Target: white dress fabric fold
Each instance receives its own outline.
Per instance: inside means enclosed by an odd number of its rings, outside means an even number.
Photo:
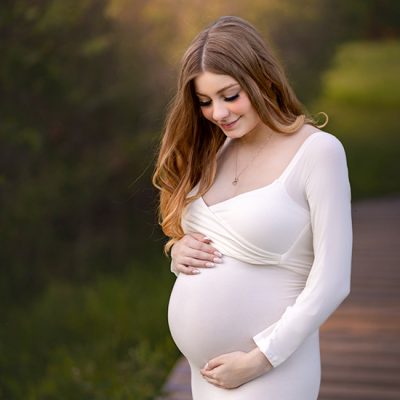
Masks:
[[[302,144],[280,177],[270,184],[241,194],[211,206],[207,205],[201,197],[189,204],[184,213],[182,223],[185,233],[198,232],[209,237],[214,245],[223,255],[223,262],[214,268],[204,269],[197,275],[178,274],[169,302],[168,319],[170,330],[175,343],[188,360],[191,368],[192,392],[194,400],[317,400],[320,383],[320,362],[318,329],[349,293],[352,244],[351,196],[345,152],[339,140],[329,133],[320,131],[310,135]],[[269,372],[235,389],[228,390],[219,388],[207,382],[199,372],[208,360],[222,354],[237,351],[249,351],[257,346],[275,367]]]

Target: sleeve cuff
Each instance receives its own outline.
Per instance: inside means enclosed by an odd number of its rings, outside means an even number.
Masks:
[[[272,333],[276,325],[276,322],[266,329],[253,337],[253,340],[262,353],[263,353],[274,368],[276,367],[285,360],[277,354],[272,349],[272,345],[271,341]]]
[[[170,267],[170,271],[173,273],[178,277],[179,273],[180,272],[176,270],[173,265],[173,261],[171,259]]]

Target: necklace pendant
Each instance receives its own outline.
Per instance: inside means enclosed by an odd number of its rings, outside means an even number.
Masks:
[[[238,177],[235,177],[235,178],[232,182],[233,185],[237,185],[238,181]]]

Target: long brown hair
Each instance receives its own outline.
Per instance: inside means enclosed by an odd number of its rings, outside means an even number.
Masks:
[[[177,91],[167,115],[164,130],[152,183],[160,190],[159,220],[163,231],[170,239],[165,246],[166,253],[175,242],[181,238],[184,233],[181,224],[181,220],[184,209],[190,202],[204,194],[212,185],[216,172],[216,154],[226,137],[220,128],[203,117],[194,89],[194,78],[205,71],[230,76],[237,80],[250,99],[262,122],[275,131],[285,134],[294,133],[306,123],[316,124],[312,118],[306,115],[302,105],[297,98],[289,84],[282,67],[253,26],[239,17],[224,16],[196,36],[182,58]],[[199,182],[199,188],[197,195],[188,197],[189,192]]]

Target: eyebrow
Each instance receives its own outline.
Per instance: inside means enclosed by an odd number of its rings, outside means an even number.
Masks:
[[[232,84],[231,84],[217,91],[217,94],[219,94],[228,89],[235,86],[239,86],[239,83],[234,83]],[[200,92],[196,92],[196,96],[197,95],[208,97],[207,95],[199,93]]]

